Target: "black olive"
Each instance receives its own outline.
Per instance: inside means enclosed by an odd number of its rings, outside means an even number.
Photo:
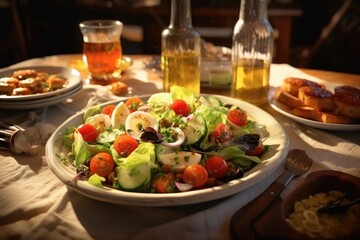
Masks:
[[[163,140],[163,139],[160,133],[159,133],[154,129],[150,127],[148,127],[144,129],[143,128],[142,133],[140,139],[145,142],[157,143],[161,143]]]
[[[232,143],[241,146],[242,150],[247,151],[248,151],[255,148],[255,147],[259,145],[260,141],[260,135],[256,134],[245,134],[234,139]]]

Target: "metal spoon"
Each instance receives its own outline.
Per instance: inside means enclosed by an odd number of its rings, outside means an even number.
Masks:
[[[353,205],[360,202],[360,198],[353,200],[346,204],[341,204],[342,200],[343,201],[345,194],[344,192],[339,199],[325,206],[318,209],[317,212],[318,213],[322,214],[324,213],[333,214],[343,212],[347,210]]]

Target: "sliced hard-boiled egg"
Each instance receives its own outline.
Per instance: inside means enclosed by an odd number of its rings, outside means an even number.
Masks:
[[[113,128],[118,128],[122,125],[125,125],[126,120],[130,113],[129,109],[128,108],[124,103],[125,102],[121,102],[117,104],[112,113],[111,118],[111,124]]]
[[[149,113],[140,111],[136,111],[131,113],[130,113],[126,119],[125,124],[125,128],[127,133],[135,138],[135,139],[140,140],[140,137],[142,133],[142,130],[148,128],[146,127],[150,127],[153,128],[156,132],[158,129],[158,124],[154,116],[153,116]]]
[[[176,172],[180,172],[184,170],[187,166],[194,164],[198,164],[200,162],[201,158],[201,154],[193,152],[181,151],[177,152],[175,152],[159,155],[158,158],[163,164],[168,165],[170,166],[172,170]]]
[[[85,122],[86,123],[88,123],[94,126],[99,132],[99,133],[103,132],[110,127],[111,127],[111,119],[107,114],[103,114],[102,113],[92,116],[88,117]]]

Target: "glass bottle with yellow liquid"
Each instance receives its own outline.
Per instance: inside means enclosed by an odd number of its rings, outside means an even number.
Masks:
[[[201,39],[200,35],[192,26],[191,9],[190,0],[172,0],[171,7],[171,15],[169,27],[163,30],[162,35],[162,42],[161,63],[163,74],[163,88],[164,92],[169,92],[171,86],[176,85],[184,87],[198,94],[200,93],[200,67],[201,45]]]
[[[233,71],[231,87],[231,96],[248,102],[260,106],[267,103],[268,99],[269,81],[269,73],[272,60],[274,45],[274,41],[273,30],[267,18],[267,0],[241,0],[239,19],[234,28],[232,50],[232,61]]]

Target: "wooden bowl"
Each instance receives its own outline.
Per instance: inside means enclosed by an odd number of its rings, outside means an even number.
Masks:
[[[293,210],[295,202],[307,198],[311,195],[321,192],[328,192],[334,190],[344,192],[347,199],[352,200],[360,196],[360,178],[354,176],[343,172],[328,170],[321,171],[313,172],[309,174],[301,185],[292,192],[284,199],[279,198],[270,209],[257,220],[254,224],[255,231],[262,237],[268,239],[317,239],[330,239],[328,238],[311,238],[297,231],[289,224],[285,220],[287,217]],[[360,234],[360,229],[345,238],[340,239],[356,239]]]

